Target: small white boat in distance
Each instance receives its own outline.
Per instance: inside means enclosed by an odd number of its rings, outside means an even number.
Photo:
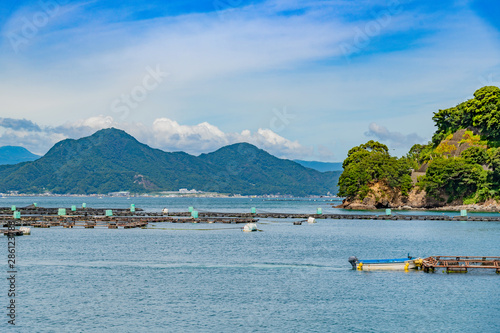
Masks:
[[[316,219],[313,217],[309,217],[307,221],[309,224],[316,223]]]
[[[257,229],[257,225],[254,223],[248,223],[243,227],[243,231],[246,232],[251,232],[259,230]]]
[[[23,232],[23,235],[30,235],[31,233],[31,229],[28,227],[20,227],[19,230]]]

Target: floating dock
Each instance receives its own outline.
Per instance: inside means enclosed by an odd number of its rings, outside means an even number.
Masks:
[[[311,217],[318,219],[337,219],[368,220],[409,220],[452,221],[491,221],[500,222],[500,214],[492,215],[477,215],[475,214],[467,216],[457,215],[452,216],[441,213],[432,214],[401,214],[393,212],[389,214],[377,213],[366,213],[362,214],[350,213],[287,213],[265,212],[241,213],[243,212],[223,212],[197,211],[197,218],[206,218],[207,221],[219,218],[251,218],[260,219],[264,218],[279,219],[307,219]],[[156,217],[161,218],[168,217],[181,218],[183,217],[192,218],[192,213],[187,211],[181,212],[146,212],[139,208],[134,208],[134,211],[122,208],[118,209],[105,208],[101,209],[91,208],[85,208],[70,209],[66,207],[64,216],[68,217],[73,216],[78,218],[107,217],[107,212],[112,212],[112,217]],[[20,207],[16,210],[24,217],[29,216],[33,217],[40,216],[59,216],[59,208],[49,208],[29,206],[27,207]],[[12,217],[13,212],[11,207],[0,207],[0,221],[2,217]]]
[[[491,221],[500,222],[500,214],[487,216],[478,215],[466,216],[453,216],[442,214],[429,215],[425,214],[418,215],[400,214],[393,214],[389,215],[383,214],[356,214],[352,213],[344,214],[320,214],[314,213],[310,214],[306,213],[278,213],[266,212],[254,213],[200,212],[198,212],[199,217],[224,217],[243,218],[248,217],[272,219],[303,219],[307,220],[311,217],[318,219],[332,219],[355,220],[415,220],[446,221]],[[191,213],[187,212],[169,212],[167,216],[190,216]],[[144,213],[149,215],[152,213]]]
[[[72,228],[79,227],[88,229],[101,228],[115,229],[122,228],[126,229],[135,228],[146,228],[149,223],[171,222],[172,223],[226,223],[224,224],[254,223],[259,220],[253,215],[249,214],[229,214],[219,213],[211,214],[203,213],[202,216],[192,217],[190,213],[184,213],[184,212],[169,214],[154,212],[145,212],[139,208],[132,211],[129,209],[95,209],[89,208],[67,209],[35,207],[29,206],[30,207],[17,208],[15,212],[10,208],[0,208],[0,225],[6,227],[10,225],[21,226],[30,226],[36,228],[46,228],[57,227]]]
[[[443,268],[448,273],[466,273],[470,269],[495,269],[496,273],[500,273],[500,257],[464,256],[432,256],[422,260],[422,268],[424,272],[434,272],[438,268]]]
[[[167,212],[146,212],[140,208],[128,209],[113,209],[77,208],[73,206],[69,208],[49,208],[37,207],[33,206],[20,207],[13,211],[14,207],[0,208],[0,225],[7,226],[12,223],[18,226],[31,226],[37,228],[47,228],[61,226],[65,228],[83,227],[89,229],[100,227],[105,227],[110,229],[125,228],[144,228],[150,223],[170,222],[175,223],[254,223],[261,219],[297,219],[294,224],[299,225],[306,220],[330,219],[345,220],[383,220],[404,221],[408,220],[433,221],[481,221],[500,222],[500,214],[486,216],[482,215],[462,216],[454,216],[442,214],[430,215],[386,214],[378,214],[373,213],[360,214],[350,213],[322,214],[321,209],[314,213],[292,213],[256,212],[254,208],[251,212],[220,212],[196,211],[196,216],[191,212]]]

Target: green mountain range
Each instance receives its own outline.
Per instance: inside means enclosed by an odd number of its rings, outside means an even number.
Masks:
[[[16,164],[22,162],[33,161],[41,157],[40,156],[33,154],[25,148],[17,146],[4,146],[0,148],[0,165]]]
[[[336,194],[339,172],[322,172],[304,167],[292,161],[278,158],[248,143],[239,143],[224,147],[212,153],[195,156],[182,152],[164,152],[141,143],[124,131],[112,128],[99,131],[90,136],[76,140],[66,139],[54,145],[46,155],[34,161],[11,165],[0,166],[0,192],[17,191],[21,193],[42,193],[47,191],[59,194],[104,194],[117,191],[129,191],[135,193],[166,191],[176,191],[182,188],[213,192],[249,195],[278,194],[298,196]]]

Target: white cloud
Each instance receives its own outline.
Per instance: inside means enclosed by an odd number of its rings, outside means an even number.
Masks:
[[[229,143],[228,136],[218,128],[206,122],[201,123],[193,126],[181,125],[177,122],[167,118],[159,118],[153,122],[151,134],[153,137],[149,138],[148,142],[153,142],[153,145],[166,150],[184,150],[194,153],[198,153],[216,149]]]
[[[267,1],[262,3],[239,8],[230,8],[222,17],[215,13],[199,13],[142,20],[121,22],[113,16],[87,15],[85,5],[77,7],[72,11],[62,12],[50,22],[51,26],[40,29],[20,55],[14,54],[6,43],[2,60],[10,65],[1,72],[4,80],[0,81],[0,90],[5,92],[5,110],[12,118],[15,114],[42,123],[48,118],[74,119],[77,114],[85,117],[108,113],[111,102],[142,81],[144,67],[159,65],[171,74],[164,84],[141,105],[149,121],[163,116],[166,108],[175,113],[168,116],[182,121],[186,108],[191,120],[195,115],[200,119],[201,110],[192,97],[206,94],[206,81],[221,80],[210,95],[221,114],[228,110],[221,106],[233,93],[240,94],[233,88],[235,79],[247,87],[239,87],[249,95],[255,95],[255,89],[239,79],[244,76],[244,80],[267,71],[289,73],[319,60],[343,56],[339,43],[352,40],[354,25],[345,23],[342,17],[343,12],[354,10],[354,6],[339,1],[328,4],[317,1],[292,2],[280,1]],[[24,10],[12,16],[3,27],[3,34],[21,27],[18,17],[31,17]],[[298,9],[298,15],[280,15],[282,11]],[[395,19],[390,29],[396,29],[399,25]],[[139,119],[138,112],[130,116],[135,120]],[[270,108],[273,102],[263,100]],[[36,6],[31,10],[36,12],[40,9]],[[67,23],[74,19],[74,26]],[[59,21],[64,23],[58,30]],[[33,97],[27,99],[22,96],[29,95]],[[82,22],[81,17],[89,18]]]
[[[120,122],[153,124],[159,118],[175,119],[178,123],[159,122],[157,131],[163,134],[157,138],[147,133],[153,126],[136,124],[128,126],[128,131],[148,144],[177,149],[201,151],[232,142],[240,136],[269,147],[298,152],[291,142],[281,145],[270,135],[245,129],[270,128],[271,109],[288,105],[297,117],[278,135],[298,139],[303,146],[316,146],[315,151],[324,151],[319,144],[334,149],[336,157],[341,159],[350,147],[358,144],[367,125],[359,122],[369,119],[404,133],[416,131],[427,138],[432,132],[432,112],[455,105],[471,95],[485,79],[499,72],[500,50],[498,32],[480,16],[468,9],[467,2],[458,2],[449,7],[432,7],[413,1],[364,0],[360,1],[301,1],[269,0],[217,13],[195,13],[135,20],[134,7],[106,8],[95,12],[92,0],[66,7],[41,28],[16,55],[5,34],[21,29],[23,17],[32,17],[40,8],[35,4],[32,9],[24,7],[5,19],[0,32],[5,38],[0,47],[0,89],[3,117],[31,119],[41,126],[54,126],[82,118],[87,119],[103,114],[119,118],[110,108],[112,102],[142,84],[146,68],[158,66],[170,75]],[[70,137],[88,135],[94,130],[109,125],[105,123],[61,125],[51,131]],[[193,128],[182,124],[201,123],[207,119],[224,130],[223,136],[212,128]],[[402,4],[389,20],[381,16],[389,4]],[[360,50],[346,56],[340,45],[348,45]],[[359,32],[373,36],[366,42],[357,42]],[[52,136],[43,147],[55,140]]]
[[[374,137],[379,140],[390,145],[391,147],[398,148],[408,148],[418,143],[424,143],[426,140],[415,133],[405,135],[399,132],[391,132],[385,127],[372,122],[369,126],[369,130],[364,134],[369,137]]]
[[[246,129],[239,134],[229,134],[233,142],[247,142],[255,145],[277,156],[292,159],[298,159],[311,157],[315,154],[313,148],[303,146],[297,141],[291,141],[281,136],[269,129],[265,129],[259,128],[256,133],[252,133]],[[324,158],[327,156],[315,156],[318,158]]]
[[[182,125],[175,121],[167,118],[157,118],[150,127],[140,123],[117,122],[111,117],[102,115],[63,124],[55,127],[45,127],[29,122],[33,130],[29,131],[22,128],[18,130],[7,127],[3,127],[0,121],[0,145],[20,145],[37,154],[44,154],[54,143],[67,138],[77,139],[89,135],[100,129],[114,127],[122,129],[134,136],[141,142],[166,151],[184,151],[194,155],[213,151],[223,146],[240,142],[247,142],[267,151],[272,154],[283,158],[300,159],[314,156],[321,159],[321,154],[316,154],[312,148],[303,146],[297,141],[292,141],[281,136],[269,129],[259,128],[255,133],[245,129],[240,133],[233,132],[225,133],[215,126],[207,122],[194,125]],[[10,123],[15,123],[16,119],[11,119]],[[330,158],[329,153],[323,157]],[[22,119],[23,123],[28,121]]]
[[[6,129],[0,126],[0,146],[21,146],[26,148],[35,154],[41,155],[45,154],[50,147],[57,142],[67,138],[63,133],[53,133],[49,131],[32,131],[20,130]]]

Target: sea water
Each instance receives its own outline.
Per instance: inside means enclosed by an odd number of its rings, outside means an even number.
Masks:
[[[31,235],[16,238],[16,326],[8,325],[7,236],[0,243],[3,255],[0,289],[0,300],[4,313],[0,331],[39,332],[402,332],[500,332],[500,276],[492,271],[475,270],[465,274],[352,270],[347,258],[352,255],[367,259],[413,256],[450,255],[500,256],[500,222],[421,221],[318,220],[316,224],[292,225],[293,220],[259,220],[259,232],[243,233],[240,225],[152,223],[148,229],[64,229],[60,227],[33,229]],[[192,206],[201,211],[246,211],[253,207],[260,211],[314,212],[321,207],[325,213],[336,211],[329,200],[319,199],[272,201],[254,198],[224,199],[191,199],[131,198],[69,198],[36,198],[38,205],[48,207],[68,207],[84,199],[89,207],[126,208],[132,203],[149,210],[169,209],[183,211]],[[34,198],[4,198],[0,206],[29,205]]]

